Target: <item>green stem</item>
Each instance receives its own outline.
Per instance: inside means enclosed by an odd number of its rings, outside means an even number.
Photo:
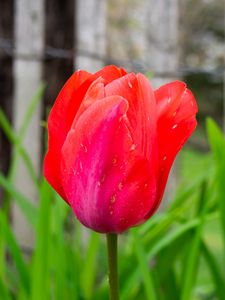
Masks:
[[[110,300],[119,300],[119,291],[118,278],[117,259],[117,234],[107,234],[107,244],[108,256],[109,276],[109,288]]]

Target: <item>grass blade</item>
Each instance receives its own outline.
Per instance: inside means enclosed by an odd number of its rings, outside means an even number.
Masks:
[[[218,192],[218,201],[220,209],[220,213],[221,217],[220,216],[221,225],[223,233],[224,249],[224,260],[225,258],[225,200],[224,202],[225,196],[224,180],[225,166],[225,140],[224,136],[222,132],[213,120],[209,119],[207,121],[207,131],[210,144],[214,157],[216,164],[216,181]]]
[[[30,175],[34,182],[37,187],[38,185],[38,179],[33,167],[31,160],[26,150],[22,147],[21,143],[21,139],[14,133],[13,129],[10,124],[5,115],[3,111],[0,108],[0,126],[11,144],[14,145],[16,151],[22,158]]]
[[[225,290],[225,279],[222,274],[220,270],[216,260],[204,242],[202,241],[201,245],[204,258],[205,258],[206,263],[207,263],[211,273],[215,286],[215,291],[219,300],[224,300]]]
[[[5,215],[1,212],[0,213],[0,222],[3,233],[9,250],[17,269],[17,271],[19,275],[19,280],[20,284],[26,292],[28,295],[29,291],[29,279],[28,270],[24,260],[22,256],[22,254],[21,250],[16,241],[10,227],[9,226],[6,219]]]
[[[81,284],[83,292],[85,299],[92,299],[94,284],[94,282],[97,276],[96,277],[97,262],[96,258],[100,240],[100,235],[93,232],[94,233],[91,233],[87,248],[87,253],[86,251],[85,259],[81,276]]]
[[[196,272],[198,264],[200,254],[200,250],[202,233],[203,225],[205,221],[205,215],[207,211],[206,209],[207,205],[206,196],[206,183],[204,182],[203,181],[201,193],[197,210],[197,217],[198,215],[200,219],[200,223],[199,226],[195,229],[194,234],[193,240],[190,246],[190,248],[188,252],[188,256],[186,262],[184,266],[184,276],[182,281],[181,296],[181,300],[190,300],[192,294],[197,272]]]
[[[11,296],[10,296],[9,292],[5,286],[5,285],[2,280],[0,276],[0,299],[5,300],[12,300]]]
[[[36,242],[33,262],[32,269],[32,281],[31,300],[49,299],[50,291],[48,288],[48,284],[49,258],[49,244],[51,240],[50,237],[50,224],[51,212],[52,190],[44,179],[41,186],[40,195],[40,205],[38,215],[38,219],[36,231]]]
[[[143,278],[145,291],[146,293],[146,299],[151,300],[156,300],[157,298],[155,289],[155,285],[153,281],[149,264],[149,261],[145,258],[147,258],[147,256],[142,245],[140,237],[135,229],[132,231],[133,237],[134,249],[140,268],[141,273]]]
[[[18,135],[20,140],[23,140],[25,134],[27,129],[28,128],[32,117],[37,108],[37,106],[42,99],[46,85],[43,83],[42,83],[37,90],[32,99],[25,114],[20,130]]]
[[[27,199],[26,199],[24,195],[23,195],[15,189],[15,187],[11,184],[9,180],[7,180],[0,172],[0,186],[2,186],[13,198],[14,199],[28,221],[32,226],[34,228],[36,224],[36,219],[37,217],[36,210],[35,206],[31,204],[31,202]]]

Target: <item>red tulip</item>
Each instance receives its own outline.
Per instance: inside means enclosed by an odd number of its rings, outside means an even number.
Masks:
[[[108,66],[94,74],[82,70],[74,73],[66,83],[59,94],[49,116],[48,122],[49,146],[44,163],[44,174],[50,184],[72,208],[80,222],[96,231],[104,233],[119,233],[148,219],[157,209],[161,201],[170,169],[176,155],[196,127],[196,120],[197,106],[193,95],[183,82],[175,81],[165,85],[154,91],[151,87],[147,78],[141,74],[127,73],[122,69],[112,66]]]

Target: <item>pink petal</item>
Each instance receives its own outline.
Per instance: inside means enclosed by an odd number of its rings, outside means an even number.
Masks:
[[[127,110],[127,102],[122,97],[116,96],[104,98],[104,101],[97,101],[90,106],[80,117],[78,121],[70,131],[64,144],[62,150],[62,170],[63,186],[68,200],[79,220],[85,225],[99,231],[105,230],[109,225],[106,216],[107,211],[109,215],[109,199],[105,202],[105,193],[108,191],[101,191],[98,183],[102,181],[107,170],[107,165],[109,162],[110,150],[115,132],[121,121],[121,119]],[[113,141],[118,144],[121,141]]]

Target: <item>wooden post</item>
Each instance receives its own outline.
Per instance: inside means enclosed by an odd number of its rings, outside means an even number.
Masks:
[[[12,110],[12,57],[6,54],[3,49],[0,49],[0,106],[6,115],[11,122]],[[12,38],[13,27],[12,23],[13,5],[12,0],[0,0],[0,39],[0,43],[4,45],[3,39]],[[0,170],[3,174],[7,174],[10,158],[11,146],[3,132],[0,127]],[[0,208],[2,204],[2,200],[4,193],[3,189],[0,186]]]
[[[75,47],[77,50],[77,54],[74,59],[75,68],[84,69],[90,72],[95,72],[104,65],[101,57],[106,54],[106,20],[107,0],[77,0],[75,7]],[[98,56],[92,55],[88,55],[94,53]]]
[[[15,49],[14,72],[14,113],[13,118],[15,130],[18,132],[20,128],[28,106],[40,83],[42,76],[42,59],[44,43],[44,0],[15,0],[15,25],[14,29],[15,35]],[[40,104],[33,117],[25,137],[23,144],[30,156],[36,171],[38,172],[40,168],[41,141],[40,136],[41,132],[40,123],[40,116],[41,110]],[[13,227],[20,244],[24,246],[32,246],[33,242],[33,238],[30,226],[26,222],[23,216],[17,206],[13,203],[12,210],[12,217]],[[37,192],[34,187],[33,183],[21,159],[18,166],[15,176],[15,184],[18,190],[25,194],[32,202],[37,200]]]
[[[178,21],[179,12],[178,5],[179,5],[178,0],[149,0],[145,2],[147,6],[146,13],[146,37],[145,58],[146,62],[150,67],[149,71],[153,71],[153,78],[151,82],[154,88],[156,88],[165,83],[172,81],[177,78],[177,73],[179,61],[178,31],[179,26]],[[172,196],[175,190],[177,183],[177,169],[174,165],[170,173],[169,180],[166,188],[164,205]]]

